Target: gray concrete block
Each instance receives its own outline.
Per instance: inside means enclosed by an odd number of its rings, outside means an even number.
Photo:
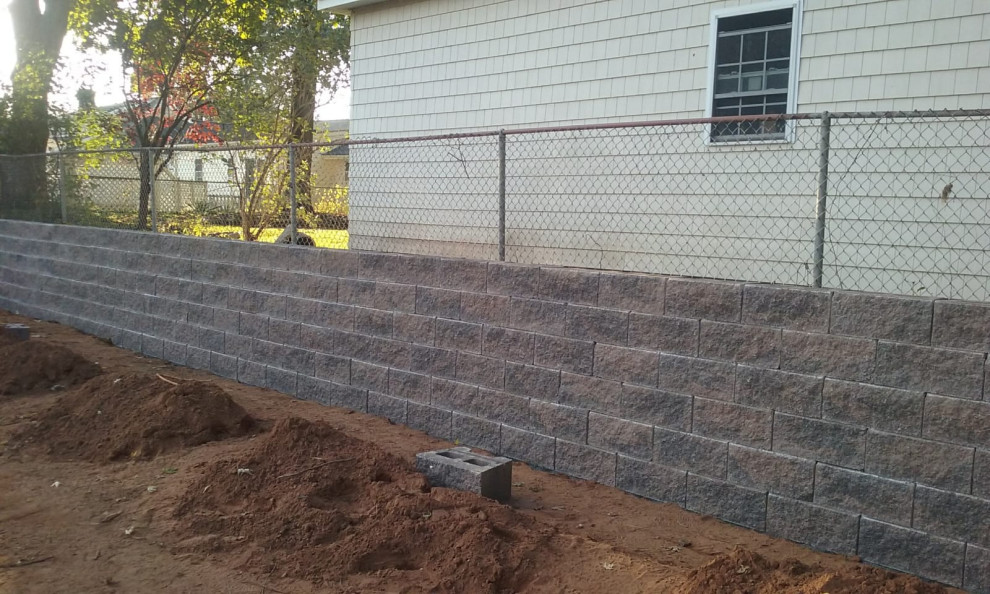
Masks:
[[[164,342],[163,357],[165,360],[177,365],[186,365],[187,348],[187,344],[166,340]]]
[[[320,273],[340,278],[356,278],[359,276],[360,256],[358,252],[351,252],[344,250],[318,250],[321,261]]]
[[[929,579],[956,586],[962,585],[965,547],[963,543],[936,537],[920,532],[869,519],[864,517],[861,521],[858,552],[863,561],[897,570],[914,574]]]
[[[556,401],[560,383],[560,370],[550,369],[511,362],[507,362],[505,366],[505,390],[510,393],[547,401]]]
[[[972,482],[973,462],[973,448],[918,439],[870,430],[867,437],[866,460],[866,472],[899,480],[913,481],[935,487],[968,493]]]
[[[618,454],[616,471],[616,488],[650,499],[663,502],[673,502],[683,506],[686,502],[686,489],[687,471],[674,469]]]
[[[432,379],[430,376],[403,371],[395,369],[388,369],[388,394],[421,403],[427,404],[431,403],[432,385]]]
[[[164,344],[163,339],[145,334],[143,334],[141,338],[141,353],[146,356],[158,359],[162,359],[164,355]]]
[[[834,292],[832,299],[830,333],[883,339],[922,345],[931,344],[933,299],[853,292]]]
[[[213,322],[212,327],[225,332],[231,332],[235,333],[239,332],[240,312],[223,308],[213,308]]]
[[[558,393],[558,401],[562,404],[588,409],[610,414],[618,414],[621,409],[622,386],[620,382],[611,381],[584,375],[562,372],[560,387]]]
[[[237,289],[231,289],[228,293],[228,308],[244,312],[264,314],[278,318],[286,318],[286,296],[270,293]]]
[[[665,314],[674,316],[689,318],[702,318],[711,320],[736,322],[740,320],[742,303],[742,284],[728,282],[698,279],[672,278],[667,281],[665,300]]]
[[[239,358],[237,362],[237,381],[244,384],[260,387],[266,387],[266,365],[248,360]]]
[[[624,346],[627,342],[629,318],[629,312],[621,310],[613,310],[586,306],[568,305],[566,316],[566,333],[571,339],[611,343]]]
[[[237,371],[237,358],[235,357],[215,352],[210,352],[209,370],[213,374],[230,379],[236,379]]]
[[[653,430],[652,426],[592,412],[587,421],[587,441],[589,445],[640,459],[649,460],[652,455]]]
[[[431,385],[432,390],[430,403],[434,406],[450,410],[465,411],[475,413],[481,413],[486,412],[479,408],[478,387],[473,385],[439,378],[432,378]]]
[[[269,335],[271,340],[322,353],[333,353],[334,330],[312,325],[274,320],[270,320]]]
[[[557,439],[556,446],[554,470],[567,475],[610,486],[615,486],[616,468],[617,457],[615,453],[568,441]]]
[[[602,344],[595,344],[594,375],[606,379],[648,386],[656,386],[660,355],[656,352]]]
[[[540,271],[539,296],[544,299],[584,305],[594,305],[598,304],[599,280],[599,273],[595,271],[561,268],[542,268]]]
[[[619,417],[648,424],[675,429],[682,431],[689,431],[691,427],[693,400],[692,396],[657,390],[641,386],[623,385],[621,389],[620,402],[617,409]]]
[[[239,317],[238,332],[240,335],[258,339],[267,340],[269,335],[269,319],[267,315],[259,314],[241,313]]]
[[[566,332],[566,318],[567,308],[566,304],[532,299],[511,298],[510,303],[510,327],[546,334],[561,335]]]
[[[990,352],[990,304],[959,301],[938,300],[934,304],[934,318],[932,328],[932,342],[933,346],[962,349],[983,352]]]
[[[890,480],[873,475],[849,470],[824,464],[817,464],[814,494],[814,503],[866,516],[875,519],[904,526],[911,526],[914,483]]]
[[[330,387],[331,405],[361,412],[367,412],[368,394],[368,390],[350,386],[330,383]]]
[[[436,318],[428,316],[395,312],[393,319],[393,337],[396,339],[426,345],[435,345],[436,323]]]
[[[534,361],[537,365],[550,368],[558,368],[563,371],[572,373],[590,375],[593,369],[595,356],[595,343],[586,341],[580,341],[548,335],[536,334],[534,343],[535,353]]]
[[[482,325],[478,324],[440,318],[436,322],[436,332],[435,341],[437,347],[445,348],[478,354],[482,352]]]
[[[187,347],[187,351],[185,364],[186,366],[194,369],[207,370],[210,368],[210,351],[193,347]],[[120,346],[118,342],[114,343]]]
[[[472,447],[480,448],[492,452],[497,452],[500,446],[501,432],[501,427],[499,423],[484,419],[454,412],[452,416],[452,439],[459,444],[466,444]]]
[[[488,270],[486,291],[491,294],[508,295],[516,297],[531,298],[539,295],[540,269],[537,267],[497,262],[488,262]]]
[[[369,307],[374,307],[375,299],[375,291],[376,283],[373,281],[341,278],[338,282],[338,294],[337,301],[342,304]]]
[[[301,272],[283,271],[273,271],[271,282],[273,292],[282,293],[296,297],[333,302],[337,300],[337,291],[338,279],[320,274],[310,274]]]
[[[320,379],[329,380],[341,384],[350,384],[350,373],[351,359],[322,353],[317,353],[314,360],[315,372],[315,376]]]
[[[854,469],[863,470],[865,462],[866,429],[842,424],[779,413],[774,414],[773,447],[774,451]]]
[[[409,427],[422,431],[432,436],[446,440],[451,439],[452,427],[452,415],[451,411],[438,408],[429,405],[408,401],[407,406],[407,423]]]
[[[360,333],[374,336],[391,337],[393,333],[393,312],[359,307],[354,307],[354,331]]]
[[[313,246],[295,245],[276,245],[281,248],[284,255],[281,259],[287,269],[291,271],[297,271],[314,274],[321,274],[323,259],[319,252],[322,251]]]
[[[659,358],[659,388],[674,392],[715,399],[731,400],[735,381],[735,365],[731,363],[673,355],[662,354]]]
[[[461,320],[505,327],[509,324],[510,300],[509,296],[467,292],[461,293],[459,316]]]
[[[222,286],[212,285],[208,283],[204,283],[203,290],[202,304],[218,308],[227,308],[227,300],[229,293],[229,288]]]
[[[488,388],[499,389],[504,388],[505,368],[505,361],[498,359],[469,354],[464,352],[458,352],[456,358],[456,379]]]
[[[203,284],[198,282],[164,276],[157,276],[155,279],[154,289],[155,295],[168,299],[197,303],[201,303],[203,292]]]
[[[666,277],[625,273],[600,273],[598,306],[649,314],[663,314],[665,302]]]
[[[828,509],[802,501],[770,494],[767,501],[766,530],[768,534],[810,546],[817,549],[844,555],[852,555],[856,554],[859,525],[859,516]]]
[[[746,447],[733,444],[728,444],[727,481],[757,490],[773,492],[794,499],[812,501],[815,479],[815,462],[801,458]]]
[[[297,391],[296,396],[300,399],[319,403],[328,406],[332,404],[332,397],[335,384],[331,382],[300,374],[297,377]]]
[[[990,403],[969,401],[957,398],[948,398],[928,393],[924,406],[924,422],[922,432],[923,437],[935,440],[985,448],[990,448]]]
[[[412,345],[411,352],[411,370],[420,373],[424,373],[428,375],[451,378],[455,377],[456,371],[457,352],[450,350],[420,345]]]
[[[990,549],[980,547],[970,544],[966,545],[964,575],[962,587],[967,591],[976,594],[990,594]]]
[[[911,389],[976,400],[981,400],[983,391],[985,354],[915,346],[880,341],[877,351],[876,383],[906,389]]]
[[[724,440],[756,448],[769,449],[771,444],[771,434],[773,423],[773,413],[769,410],[754,408],[718,400],[695,398],[694,403],[692,430],[696,434],[715,439]]]
[[[654,427],[654,451],[653,460],[662,465],[722,479],[726,476],[728,446],[727,442],[714,440],[691,434]]]
[[[912,526],[917,529],[938,536],[973,543],[985,547],[990,545],[990,500],[970,496],[931,488],[919,485],[915,492],[914,516]]]
[[[351,358],[364,361],[370,361],[376,358],[379,354],[375,352],[375,339],[372,337],[355,333],[340,331],[335,331],[333,341],[333,354],[343,357]]]
[[[187,304],[187,322],[201,326],[213,327],[214,323],[214,308],[211,306],[207,306],[196,304]]]
[[[3,336],[4,336],[15,341],[26,341],[30,339],[30,327],[24,324],[12,323],[6,323],[1,328]]]
[[[389,383],[389,369],[383,366],[371,364],[354,360],[351,364],[351,385],[360,388],[375,391],[382,393],[388,393]]]
[[[973,474],[972,495],[986,499],[990,499],[990,451],[976,449],[975,456]]]
[[[243,336],[232,333],[225,333],[223,353],[229,355],[250,360],[254,358],[254,352],[255,348],[254,339],[247,336]]]
[[[114,343],[121,348],[135,352],[140,354],[142,343],[142,334],[125,328],[121,330],[118,341]]]
[[[407,424],[407,400],[403,398],[391,396],[371,391],[368,394],[368,413],[370,414],[388,419],[394,423],[401,424]]]
[[[765,530],[767,509],[767,496],[765,492],[752,490],[719,480],[714,480],[689,472],[687,477],[686,500],[686,509],[699,513],[716,517],[724,521],[760,531]]]
[[[784,330],[782,337],[781,369],[817,375],[825,375],[834,378],[868,382],[872,379],[876,358],[876,340],[788,331]]]
[[[824,379],[820,377],[739,365],[737,371],[734,401],[751,406],[775,410],[808,417],[820,417],[822,409],[822,395]]]
[[[781,330],[761,326],[716,322],[701,319],[699,351],[701,357],[739,362],[762,367],[775,368],[779,366]]]
[[[458,291],[419,286],[416,288],[415,313],[423,315],[451,319],[458,319],[460,314],[460,307],[461,293]]]
[[[504,456],[525,462],[537,468],[548,469],[554,469],[555,447],[556,441],[553,437],[542,435],[503,424],[501,428],[501,445],[498,453]]]
[[[698,355],[699,339],[699,320],[643,314],[634,312],[630,314],[629,322],[628,341],[629,346],[662,351],[666,353],[693,356]]]
[[[535,337],[533,333],[499,327],[485,326],[483,330],[482,347],[482,353],[488,356],[523,363],[533,364],[535,356]]]
[[[266,383],[267,387],[281,393],[294,396],[297,394],[299,373],[293,370],[289,370],[274,366],[268,365],[266,368]]]
[[[315,364],[316,352],[293,347],[267,341],[255,340],[254,347],[255,360],[263,361],[267,364],[309,375],[315,375]]]
[[[419,453],[416,457],[416,469],[426,475],[432,485],[470,492],[505,503],[511,498],[512,476],[512,461],[508,458],[485,456],[473,453],[468,447],[456,447],[451,449]]]
[[[147,313],[155,316],[174,321],[185,322],[187,318],[188,305],[184,302],[165,299],[155,296],[148,296],[147,301]]]
[[[442,258],[439,264],[439,286],[445,288],[459,290],[479,292],[486,292],[488,268],[486,262],[463,259],[450,259]]]
[[[918,391],[910,391],[831,379],[826,379],[824,385],[822,413],[824,418],[850,424],[854,424],[877,429],[882,431],[920,436],[925,393]]]
[[[380,282],[375,284],[375,290],[373,300],[373,307],[377,309],[384,310],[398,311],[408,313],[416,313],[416,286],[412,285],[391,283],[384,283]]]
[[[529,400],[528,406],[529,412],[526,427],[539,433],[586,444],[588,436],[588,410],[537,400]],[[507,418],[504,422],[511,422],[515,419]]]
[[[314,319],[305,319],[297,320],[305,323],[309,323],[335,329],[347,331],[352,331],[354,324],[354,313],[357,307],[330,303],[320,304],[318,311],[318,316]]]
[[[166,322],[173,332],[183,326],[190,331],[183,334],[189,344],[202,348],[215,351],[223,351],[225,347],[225,333],[214,329],[196,326],[188,326],[175,322]]]
[[[420,284],[430,286],[440,286],[441,261],[439,257],[424,255],[398,254],[397,257],[389,259],[388,268],[389,280],[393,282],[411,284]]]

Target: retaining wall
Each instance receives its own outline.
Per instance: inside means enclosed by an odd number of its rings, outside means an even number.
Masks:
[[[132,350],[307,399],[381,415],[437,436],[622,489],[775,535],[978,592],[990,592],[990,401],[984,388],[990,339],[990,308],[987,304],[378,253],[338,251],[0,220],[0,309],[68,324]]]

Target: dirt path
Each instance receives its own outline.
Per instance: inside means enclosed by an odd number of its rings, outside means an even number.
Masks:
[[[43,388],[0,400],[0,594],[101,592],[252,593],[491,591],[546,592],[918,592],[949,592],[911,578],[864,567],[852,559],[828,555],[601,486],[515,465],[514,496],[509,507],[443,489],[416,491],[417,475],[406,472],[416,453],[448,444],[379,418],[326,407],[138,356],[59,325],[26,320],[0,312],[0,322],[23,321],[33,326],[33,340],[59,344],[101,367],[104,375],[92,383],[133,374],[162,374],[166,379],[212,381],[267,429],[162,454],[152,459],[111,462],[60,461],[75,449],[56,424],[38,434],[37,427],[68,392]],[[282,476],[314,457],[326,458],[330,443],[352,461],[337,470],[332,465],[285,480]],[[254,464],[252,475],[236,475],[237,465]],[[48,435],[62,450],[43,449]],[[34,442],[22,436],[35,431]]]

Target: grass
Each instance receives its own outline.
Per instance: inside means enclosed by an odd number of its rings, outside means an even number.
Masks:
[[[348,231],[344,230],[312,229],[302,229],[298,230],[312,237],[318,247],[337,249],[348,249],[349,237]],[[210,225],[202,228],[202,234],[239,233],[241,229],[237,226]],[[283,229],[279,228],[272,228],[264,230],[257,241],[272,243],[280,235]]]

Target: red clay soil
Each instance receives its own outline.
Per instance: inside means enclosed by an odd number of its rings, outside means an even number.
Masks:
[[[121,375],[111,374],[100,376],[65,394],[34,424],[15,438],[15,444],[37,444],[55,459],[78,459],[101,462],[129,459],[150,460],[161,454],[249,433],[257,427],[256,421],[222,389],[210,382],[182,381],[174,385],[154,375],[129,373]]]
[[[344,434],[327,423],[290,418],[279,421],[269,435],[243,456],[216,461],[188,490],[175,510],[182,531],[198,536],[182,542],[179,549],[211,551],[251,547],[244,566],[259,567],[263,574],[276,567],[284,574],[318,583],[339,581],[352,574],[384,572],[410,572],[421,585],[428,574],[432,592],[518,592],[534,569],[531,559],[556,531],[508,507],[468,493],[434,487],[406,461],[370,443]]]
[[[61,345],[45,341],[30,340],[23,342],[15,342],[3,336],[4,342],[0,343],[0,397],[17,395],[33,391],[50,390],[59,386],[63,388],[74,386],[98,375],[101,371],[99,366]]]

